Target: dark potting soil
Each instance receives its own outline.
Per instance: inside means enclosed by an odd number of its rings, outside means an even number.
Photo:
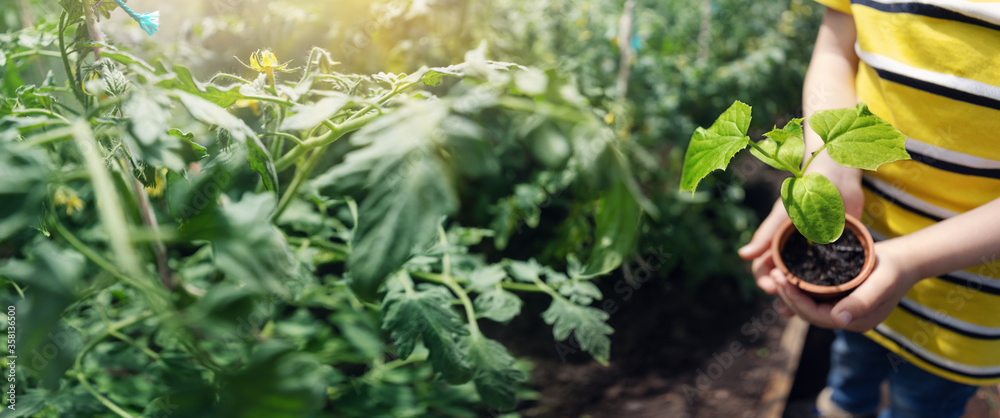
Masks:
[[[791,273],[808,282],[819,285],[834,286],[845,283],[856,277],[861,272],[865,259],[865,253],[860,241],[856,235],[849,230],[845,230],[841,237],[832,243],[828,244],[818,244],[810,243],[806,238],[796,231],[792,233],[781,252],[782,259]]]

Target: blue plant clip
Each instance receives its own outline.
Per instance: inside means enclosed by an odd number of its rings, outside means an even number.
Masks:
[[[132,10],[125,4],[123,0],[115,0],[122,9],[131,17],[139,23],[141,29],[143,29],[150,37],[158,30],[159,18],[159,11],[155,11],[150,13],[146,13],[141,15]]]

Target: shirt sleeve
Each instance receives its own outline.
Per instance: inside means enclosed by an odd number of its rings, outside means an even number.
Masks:
[[[847,14],[852,14],[850,6],[851,6],[850,0],[815,0],[816,2],[833,9]]]

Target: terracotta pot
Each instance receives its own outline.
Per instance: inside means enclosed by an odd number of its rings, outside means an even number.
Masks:
[[[803,280],[790,273],[780,256],[781,250],[793,232],[797,232],[791,221],[787,220],[779,229],[772,240],[772,256],[774,263],[785,275],[788,281],[810,296],[819,301],[829,301],[841,298],[851,292],[865,280],[875,268],[877,260],[875,255],[873,238],[865,226],[858,220],[850,215],[846,215],[845,233],[854,233],[858,238],[865,251],[865,261],[859,275],[844,284],[833,286],[816,285]]]

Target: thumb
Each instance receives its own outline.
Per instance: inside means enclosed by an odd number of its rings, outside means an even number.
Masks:
[[[779,202],[776,207],[755,232],[750,242],[737,251],[739,256],[746,260],[753,260],[762,255],[770,248],[772,238],[784,221],[788,218],[784,211]]]
[[[860,332],[870,330],[880,323],[898,301],[896,294],[890,282],[886,280],[877,280],[874,274],[850,294],[841,300],[832,308],[830,313],[833,320],[838,326]]]

